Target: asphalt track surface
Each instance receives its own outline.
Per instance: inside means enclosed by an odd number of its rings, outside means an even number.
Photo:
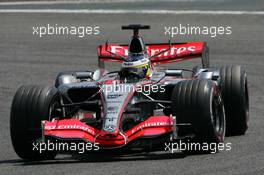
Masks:
[[[159,15],[152,14],[148,15],[91,14],[46,14],[0,13],[0,20],[0,117],[0,174],[128,174],[257,174],[264,174],[264,100],[263,96],[264,70],[264,50],[263,46],[264,38],[264,20],[263,15]],[[128,156],[107,157],[103,155],[96,157],[83,156],[78,158],[67,155],[59,155],[56,160],[40,162],[24,162],[17,157],[11,145],[9,130],[9,116],[12,97],[19,86],[23,84],[34,84],[49,85],[54,83],[54,79],[58,72],[66,70],[81,70],[86,69],[95,70],[97,65],[96,54],[96,46],[108,39],[113,42],[129,42],[130,32],[121,32],[120,26],[129,23],[142,23],[152,25],[152,30],[143,32],[146,42],[166,42],[168,37],[164,35],[164,26],[176,26],[180,24],[215,26],[232,26],[232,34],[213,38],[208,36],[194,35],[173,37],[174,41],[202,40],[207,41],[210,47],[210,57],[212,66],[241,64],[245,66],[248,74],[250,101],[250,116],[249,129],[245,136],[231,137],[226,138],[226,142],[232,142],[232,151],[223,151],[217,154],[188,156],[181,153],[158,152]],[[73,36],[46,36],[41,38],[32,34],[32,26],[39,26],[48,24],[100,26],[101,31],[99,35],[80,38]],[[252,6],[258,7],[257,3]]]

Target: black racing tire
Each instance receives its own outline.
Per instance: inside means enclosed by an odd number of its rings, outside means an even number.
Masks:
[[[58,105],[59,95],[57,88],[53,87],[27,86],[21,86],[17,91],[13,99],[11,110],[10,121],[10,131],[13,148],[19,157],[26,160],[39,160],[54,159],[57,153],[56,151],[44,151],[41,153],[38,151],[33,149],[33,144],[40,140],[42,135],[41,122],[43,120],[51,120],[51,115],[54,115],[52,109],[56,103]]]
[[[244,67],[240,66],[225,66],[220,68],[220,81],[221,91],[225,107],[227,128],[226,129],[226,135],[228,136],[243,135],[245,134],[248,128],[249,114],[249,99],[248,92],[247,75]]]
[[[210,143],[218,144],[224,142],[225,134],[225,115],[224,106],[222,102],[221,96],[215,83],[209,80],[203,79],[198,79],[194,80],[190,80],[182,81],[176,84],[172,93],[172,104],[171,108],[172,110],[172,114],[176,116],[176,120],[178,124],[186,123],[190,123],[192,126],[194,134],[194,138],[191,139],[191,142],[202,144],[212,144]],[[191,153],[210,153],[211,150],[194,149],[190,150],[184,150],[184,152]]]

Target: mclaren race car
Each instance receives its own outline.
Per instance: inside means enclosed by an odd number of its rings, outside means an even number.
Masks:
[[[22,86],[17,90],[12,102],[10,123],[12,143],[15,151],[20,158],[30,160],[54,159],[58,152],[76,152],[79,143],[89,144],[91,149],[85,152],[124,150],[135,150],[146,151],[163,150],[168,143],[176,143],[180,141],[184,143],[209,144],[222,144],[226,135],[244,135],[248,127],[249,107],[247,76],[243,66],[225,66],[217,68],[209,66],[209,49],[205,42],[167,43],[145,44],[139,33],[139,29],[151,29],[146,25],[128,25],[122,26],[122,30],[133,30],[133,35],[131,41],[128,45],[106,43],[98,46],[98,59],[99,69],[95,71],[75,71],[59,73],[53,86],[45,87],[32,85]],[[166,69],[158,68],[157,65],[188,60],[201,57],[201,67],[196,66],[190,69]],[[108,72],[105,68],[105,62],[117,62],[121,64],[120,70]],[[201,149],[186,150],[184,152],[209,152]],[[56,150],[62,142],[65,150]],[[53,143],[52,150],[47,144]]]

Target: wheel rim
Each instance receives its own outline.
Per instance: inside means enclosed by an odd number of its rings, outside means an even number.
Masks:
[[[223,141],[225,133],[225,116],[223,104],[221,98],[219,94],[218,94],[213,98],[212,111],[212,120],[215,131],[217,134],[221,142],[222,141]]]
[[[61,117],[61,112],[62,114],[61,109],[59,99],[57,96],[53,101],[52,99],[52,102],[49,108],[49,121],[50,121],[54,118]]]

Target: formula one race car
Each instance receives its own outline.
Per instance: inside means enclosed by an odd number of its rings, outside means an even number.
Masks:
[[[98,46],[98,55],[99,69],[95,71],[76,71],[59,73],[53,86],[49,87],[31,86],[23,86],[18,89],[14,97],[11,110],[11,138],[14,149],[18,156],[23,159],[34,160],[53,159],[59,151],[75,152],[77,148],[74,144],[87,143],[92,144],[93,152],[109,150],[136,150],[145,151],[164,150],[166,143],[174,142],[219,144],[224,142],[225,135],[244,135],[248,127],[249,106],[247,79],[245,69],[241,66],[226,66],[218,68],[209,67],[208,47],[205,42],[144,44],[143,40],[139,33],[139,29],[150,29],[150,26],[142,25],[121,26],[123,30],[133,30],[132,40],[129,45],[111,44],[107,43]],[[201,57],[202,68],[196,66],[191,69],[167,69],[157,68],[156,65],[187,60]],[[104,68],[105,62],[121,62],[121,69],[113,72],[107,72]],[[182,150],[186,152],[209,152],[201,149]],[[64,150],[56,149],[61,142],[64,146]],[[52,149],[43,144],[54,143]],[[41,149],[36,149],[39,144]]]

